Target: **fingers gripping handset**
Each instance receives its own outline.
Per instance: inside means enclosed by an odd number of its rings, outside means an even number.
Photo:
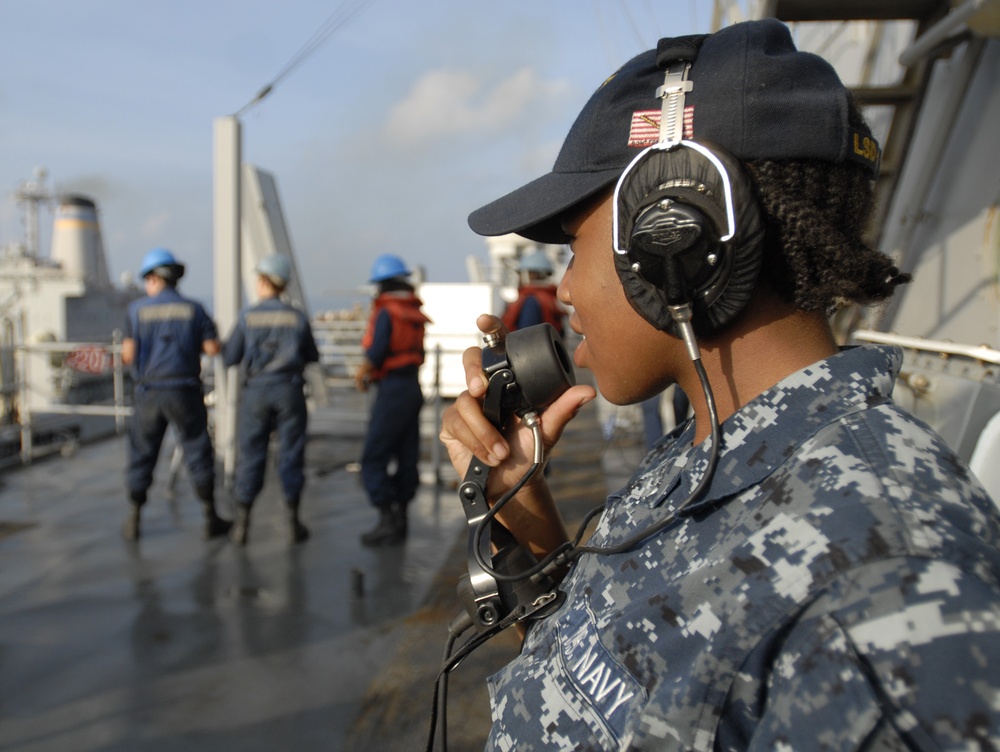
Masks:
[[[556,587],[546,575],[532,571],[538,565],[533,555],[517,544],[510,532],[494,519],[495,514],[537,471],[544,459],[538,412],[546,408],[575,383],[575,376],[569,356],[554,327],[546,323],[511,332],[504,341],[496,334],[487,335],[482,353],[482,366],[488,382],[483,404],[483,414],[501,432],[515,415],[531,429],[534,439],[534,461],[525,475],[490,508],[485,497],[490,467],[473,455],[458,493],[469,524],[468,573],[459,583],[459,597],[479,631],[489,630],[510,616],[522,619],[534,615],[557,601]],[[491,542],[497,553],[492,553]]]
[[[482,356],[483,368],[489,381],[484,406],[484,414],[498,429],[502,429],[513,413],[522,418],[529,413],[543,410],[575,383],[575,376],[569,356],[554,327],[546,323],[508,333],[505,343],[497,334],[486,335]]]

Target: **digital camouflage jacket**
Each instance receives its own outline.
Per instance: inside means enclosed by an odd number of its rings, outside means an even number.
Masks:
[[[961,460],[927,427],[895,406],[889,398],[902,355],[895,348],[854,347],[795,373],[726,420],[718,468],[704,496],[667,529],[623,554],[582,554],[563,584],[568,599],[554,615],[530,627],[520,656],[489,680],[495,721],[487,748],[494,750],[814,750],[983,749],[1000,747],[1000,519],[995,506]],[[689,422],[659,441],[626,487],[612,496],[589,545],[610,546],[657,522],[686,499],[706,469],[709,440],[692,449],[693,427]]]

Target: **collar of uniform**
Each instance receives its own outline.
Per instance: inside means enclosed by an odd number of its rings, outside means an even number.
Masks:
[[[261,299],[250,308],[255,310],[260,310],[279,309],[289,307],[279,296],[273,296]]]
[[[717,468],[709,487],[698,502],[687,507],[686,514],[733,495],[759,482],[773,472],[807,440],[825,426],[846,416],[888,400],[902,360],[902,352],[896,347],[866,345],[843,349],[837,354],[794,373],[748,403],[723,423],[721,448]],[[666,502],[672,507],[684,502],[701,479],[707,466],[710,443],[707,439],[694,448],[690,446],[694,431],[693,421],[688,421],[662,440],[646,458],[627,486],[614,497],[630,497],[654,507]]]
[[[178,300],[182,299],[181,296],[176,287],[167,286],[153,297],[147,297],[145,300],[152,302],[162,302],[166,300]]]

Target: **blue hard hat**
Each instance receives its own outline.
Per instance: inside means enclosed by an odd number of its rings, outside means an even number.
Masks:
[[[178,278],[183,275],[184,265],[179,263],[168,249],[162,248],[154,248],[145,255],[142,261],[139,273],[140,278],[144,278],[149,274],[161,267],[173,268],[176,277]]]
[[[523,256],[518,267],[520,271],[534,271],[552,274],[554,271],[553,265],[548,257],[544,252],[539,250]]]
[[[291,262],[288,256],[276,253],[265,256],[257,265],[255,269],[257,273],[267,277],[276,283],[282,286],[286,285],[291,277]]]
[[[398,277],[403,277],[408,276],[412,273],[406,266],[402,259],[397,256],[389,254],[384,254],[377,257],[372,266],[369,282],[375,283]]]

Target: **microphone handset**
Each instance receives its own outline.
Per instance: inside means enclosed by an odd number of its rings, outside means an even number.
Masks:
[[[537,558],[516,542],[512,534],[494,518],[497,510],[518,492],[542,465],[544,459],[538,412],[546,408],[576,382],[571,361],[563,343],[552,324],[544,323],[511,332],[504,341],[495,335],[486,335],[481,361],[488,380],[483,407],[484,414],[497,429],[502,431],[515,414],[532,429],[535,445],[533,464],[526,474],[490,509],[486,499],[486,489],[490,468],[474,456],[459,488],[459,497],[469,525],[469,542],[467,554],[468,574],[461,577],[458,587],[459,598],[477,630],[485,632],[512,618],[517,621],[545,616],[561,603],[562,596],[552,579],[537,569]]]

